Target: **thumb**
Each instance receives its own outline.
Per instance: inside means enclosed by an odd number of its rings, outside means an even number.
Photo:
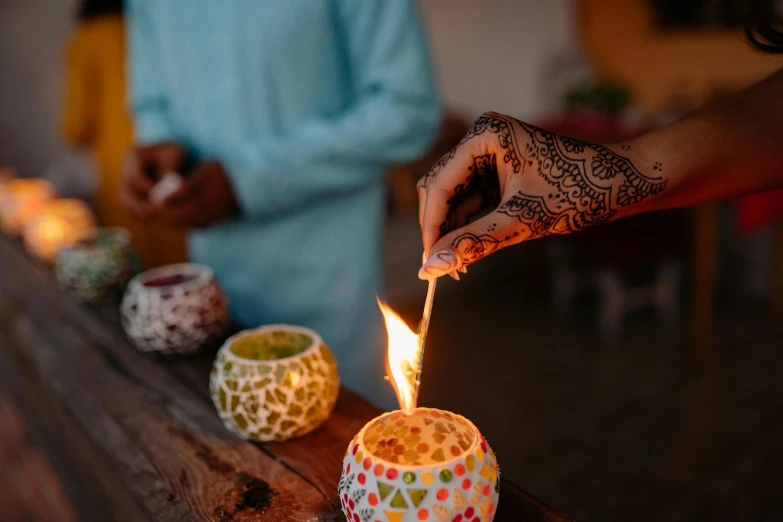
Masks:
[[[175,144],[167,143],[160,146],[155,155],[155,159],[158,177],[162,177],[170,172],[179,173],[180,170],[185,158],[185,154],[184,149]]]
[[[496,210],[483,217],[440,238],[432,247],[429,258],[423,265],[418,274],[418,278],[426,280],[440,277],[471,264],[503,248],[523,241],[530,235],[528,231],[522,229],[518,220],[501,213]]]

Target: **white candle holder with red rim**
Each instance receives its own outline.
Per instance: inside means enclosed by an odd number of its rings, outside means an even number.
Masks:
[[[191,263],[183,263],[151,269],[134,277],[129,284],[121,305],[122,324],[129,339],[140,351],[163,356],[182,356],[194,353],[203,347],[219,340],[228,322],[228,301],[209,267]]]

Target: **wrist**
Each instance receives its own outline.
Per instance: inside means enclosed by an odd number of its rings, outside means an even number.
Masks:
[[[606,146],[611,150],[628,161],[628,170],[626,179],[622,180],[616,187],[618,207],[616,218],[626,217],[645,212],[660,210],[670,207],[669,201],[672,194],[676,192],[678,178],[672,175],[675,163],[665,149],[648,134],[623,143]]]

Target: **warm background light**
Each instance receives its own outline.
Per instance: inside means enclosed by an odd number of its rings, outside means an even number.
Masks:
[[[60,250],[73,244],[79,237],[83,237],[85,233],[95,228],[95,221],[90,210],[83,201],[72,199],[64,199],[47,202],[39,214],[24,229],[23,235],[25,246],[30,253],[49,262],[55,262]]]
[[[42,211],[46,202],[52,200],[55,196],[55,191],[53,186],[49,181],[41,179],[14,179],[5,183],[6,195],[0,211],[0,218],[3,232],[12,235],[20,235],[27,224]]]

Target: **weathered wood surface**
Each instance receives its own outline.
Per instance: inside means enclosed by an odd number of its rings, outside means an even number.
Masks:
[[[343,521],[336,493],[344,451],[355,432],[380,412],[347,389],[342,391],[333,415],[322,428],[298,440],[282,444],[255,444],[235,439],[219,422],[207,393],[208,374],[214,352],[185,360],[160,362],[135,351],[123,336],[115,310],[93,310],[79,306],[57,288],[49,269],[29,259],[14,240],[0,236],[0,375],[23,398],[25,393],[35,393],[37,400],[26,409],[33,425],[46,426],[48,417],[55,415],[62,432],[59,444],[42,445],[52,459],[70,459],[74,462],[54,464],[55,472],[75,485],[67,491],[83,520],[211,520],[226,521],[267,520],[276,522]],[[497,522],[567,521],[565,517],[508,482],[503,480]],[[80,483],[92,483],[93,497],[79,490]],[[56,414],[41,413],[46,403]],[[90,513],[95,498],[102,499]]]
[[[58,522],[76,522],[76,516],[61,484],[44,454],[32,442],[19,412],[1,387],[0,390],[0,460],[3,464],[0,468],[0,519],[6,522],[26,520],[51,520],[54,513]]]

